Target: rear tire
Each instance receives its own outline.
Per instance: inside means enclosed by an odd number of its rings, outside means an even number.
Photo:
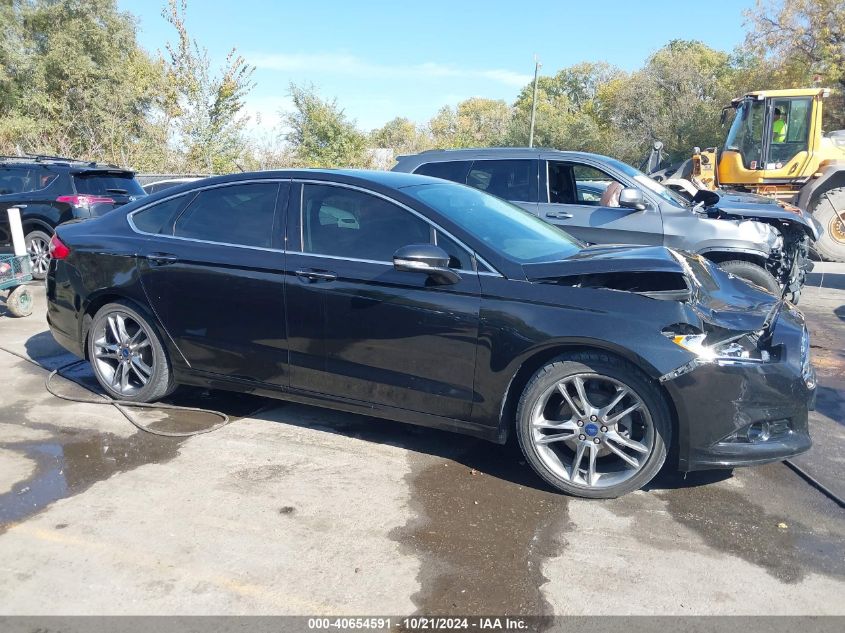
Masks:
[[[722,270],[762,288],[771,294],[779,297],[781,293],[780,285],[773,275],[759,265],[750,262],[738,260],[732,260],[717,264]]]
[[[665,462],[672,435],[671,417],[666,401],[653,380],[629,362],[608,354],[596,352],[567,353],[548,363],[535,374],[524,389],[516,413],[516,434],[526,459],[541,478],[564,493],[587,498],[614,498],[641,488],[655,476]]]
[[[845,213],[845,188],[837,188],[828,191],[821,195],[812,213],[815,219],[823,226],[824,233],[814,245],[814,249],[822,260],[832,262],[845,262],[845,223],[841,218]]]
[[[170,363],[156,330],[144,316],[127,302],[122,301],[104,305],[96,314],[89,330],[87,345],[88,356],[96,379],[112,399],[144,403],[157,401],[172,392],[175,387]]]

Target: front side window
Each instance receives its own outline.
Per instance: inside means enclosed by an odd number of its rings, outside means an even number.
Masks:
[[[549,161],[548,166],[548,173],[549,201],[553,203],[598,206],[618,207],[619,193],[623,187],[619,182],[604,172],[592,166],[581,164]]]
[[[173,236],[216,242],[256,247],[271,248],[276,197],[278,189],[277,183],[247,183],[236,185],[218,187],[201,191],[180,215],[176,221],[173,231]]]
[[[45,188],[51,184],[59,175],[44,168],[32,167],[34,168],[20,167],[0,167],[0,195],[4,195],[26,193],[40,190]]]
[[[301,227],[304,253],[386,262],[392,262],[393,255],[400,247],[412,244],[431,243],[431,228],[427,222],[406,210],[380,197],[359,191],[335,186],[306,184],[303,191]]]
[[[462,270],[469,271],[473,270],[473,263],[470,254],[455,241],[438,229],[435,236],[436,245],[443,249],[450,256],[449,267],[458,270]]]
[[[474,162],[466,180],[466,184],[496,196],[512,201],[537,202],[537,184],[538,178],[537,161],[525,159],[523,160],[479,160]]]
[[[12,167],[0,167],[0,195],[17,194],[31,191],[37,188],[34,183],[35,169]]]
[[[558,261],[581,251],[582,244],[567,233],[515,205],[480,191],[468,187],[450,183],[406,186],[402,188],[403,192],[419,200],[434,209],[493,250],[519,263]]]

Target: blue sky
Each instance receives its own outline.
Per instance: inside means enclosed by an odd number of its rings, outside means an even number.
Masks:
[[[607,61],[629,71],[640,67],[649,55],[673,38],[698,39],[715,48],[729,51],[744,41],[742,10],[753,5],[753,0],[713,0],[703,5],[657,0],[636,2],[619,0],[577,1],[429,0],[410,2],[376,0],[303,2],[244,0],[189,0],[187,23],[189,32],[209,50],[213,60],[221,61],[233,45],[255,66],[255,88],[246,103],[254,125],[259,114],[262,128],[269,129],[279,122],[279,110],[289,108],[288,82],[313,82],[324,97],[334,97],[361,128],[371,129],[396,116],[405,116],[423,124],[441,107],[475,96],[513,101],[522,86],[532,79],[534,53],[542,62],[541,74],[554,74],[558,69],[583,61]],[[150,51],[160,50],[175,33],[160,15],[164,0],[119,0],[119,6],[139,17],[139,42]]]

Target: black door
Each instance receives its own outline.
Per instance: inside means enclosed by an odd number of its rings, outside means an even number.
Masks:
[[[294,389],[468,420],[473,400],[473,380],[479,316],[479,284],[469,253],[410,211],[379,196],[346,187],[304,183],[302,195],[293,194],[289,218],[286,296],[291,357],[291,385]],[[460,271],[461,281],[453,285],[435,285],[425,274],[395,271],[391,255],[402,245],[436,242],[453,256],[452,266]]]
[[[284,254],[282,250],[283,214],[275,215],[277,197],[283,210],[290,182],[263,181],[219,186],[168,201],[134,214],[132,220],[138,230],[159,234],[148,245],[141,262],[143,284],[152,305],[171,338],[191,368],[200,372],[285,386],[287,382],[287,335],[284,316]]]

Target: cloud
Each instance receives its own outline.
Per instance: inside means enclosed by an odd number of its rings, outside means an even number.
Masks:
[[[453,65],[431,62],[409,65],[395,65],[372,63],[350,54],[274,54],[256,53],[244,54],[249,62],[260,69],[291,72],[328,73],[365,78],[396,78],[400,77],[421,79],[446,77],[470,79],[484,79],[514,87],[521,87],[532,81],[532,76],[504,69],[473,69],[461,68]]]

